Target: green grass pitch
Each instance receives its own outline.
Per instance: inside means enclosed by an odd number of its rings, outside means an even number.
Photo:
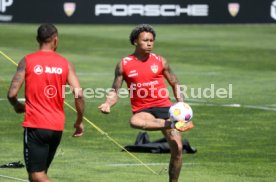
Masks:
[[[154,25],[157,35],[154,52],[163,56],[168,60],[181,83],[195,89],[202,88],[209,88],[212,83],[217,88],[227,88],[232,83],[232,98],[191,98],[191,89],[188,89],[188,101],[193,107],[195,128],[187,133],[183,133],[183,137],[199,150],[195,155],[184,154],[180,181],[199,182],[271,182],[276,181],[276,128],[275,120],[276,116],[276,25]],[[74,113],[66,107],[66,127],[60,147],[49,171],[49,175],[54,181],[63,182],[89,182],[93,181],[102,182],[165,182],[169,180],[165,169],[169,160],[169,154],[151,154],[135,153],[135,155],[159,174],[154,174],[142,166],[138,166],[136,161],[98,132],[86,122],[85,136],[77,139],[71,137],[73,131]],[[133,49],[128,40],[129,33],[135,25],[116,26],[92,25],[57,25],[60,36],[59,52],[73,62],[83,88],[109,88],[113,79],[114,66],[122,57],[131,53]],[[16,115],[6,99],[7,88],[16,68],[2,56],[0,57],[0,164],[16,161],[23,161],[22,143],[23,139],[23,131],[21,125],[24,115]],[[123,97],[108,115],[102,115],[97,108],[104,98],[86,98],[86,117],[123,145],[132,144],[139,130],[131,129],[127,121],[131,115],[129,100]],[[0,24],[0,49],[17,62],[27,53],[37,50],[37,45],[35,40],[37,25],[29,24]],[[25,169],[0,169],[0,182],[17,181],[1,177],[6,176],[27,180],[27,174]],[[150,132],[151,140],[162,137],[161,132]],[[73,104],[72,96],[68,96],[66,102]],[[24,97],[21,92],[19,97]]]

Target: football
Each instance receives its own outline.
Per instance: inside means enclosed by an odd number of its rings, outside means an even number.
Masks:
[[[193,116],[193,112],[192,109],[189,104],[183,102],[180,102],[176,103],[170,107],[169,111],[170,119],[173,121],[185,121],[187,122],[191,120]]]

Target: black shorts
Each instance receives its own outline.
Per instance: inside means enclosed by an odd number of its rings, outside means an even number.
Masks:
[[[54,157],[57,148],[61,140],[62,135],[62,131],[56,131],[44,129],[29,128],[25,128],[24,131],[24,158],[27,170],[29,173],[34,172],[39,172],[43,171],[47,172],[48,169]]]
[[[145,112],[152,114],[155,118],[166,119],[170,118],[169,117],[169,111],[170,107],[152,107],[150,108],[143,109],[141,110],[136,112],[136,113]]]

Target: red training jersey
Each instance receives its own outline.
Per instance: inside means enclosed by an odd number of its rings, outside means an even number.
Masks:
[[[25,86],[25,95],[26,103],[25,101],[26,109],[25,118],[23,123],[23,127],[36,128],[46,129],[58,131],[62,131],[64,128],[65,119],[64,110],[64,98],[63,94],[65,89],[64,85],[66,85],[69,67],[68,62],[65,58],[54,52],[38,51],[36,52],[25,56],[26,63]]]
[[[164,68],[161,56],[151,53],[146,61],[142,61],[138,60],[135,56],[131,55],[122,59],[123,77],[127,84],[129,91],[131,104],[133,113],[143,109],[154,107],[168,107],[172,105],[172,104],[169,98],[169,93],[166,86],[163,74]]]

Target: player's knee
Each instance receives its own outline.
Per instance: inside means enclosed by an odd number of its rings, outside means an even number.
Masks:
[[[138,128],[138,123],[136,119],[132,118],[130,120],[130,126],[133,128]]]
[[[39,180],[39,176],[35,175],[37,174],[32,173],[30,174],[29,175],[29,181],[32,182],[38,182]]]
[[[46,174],[44,173],[35,173],[37,172],[29,174],[29,181],[32,182],[51,182],[48,178]]]
[[[35,175],[30,175],[29,177],[29,181],[32,182],[40,182],[41,180],[39,176]]]
[[[133,128],[144,129],[145,125],[144,127],[143,121],[142,123],[139,119],[133,118],[131,118],[130,121],[130,126]]]

